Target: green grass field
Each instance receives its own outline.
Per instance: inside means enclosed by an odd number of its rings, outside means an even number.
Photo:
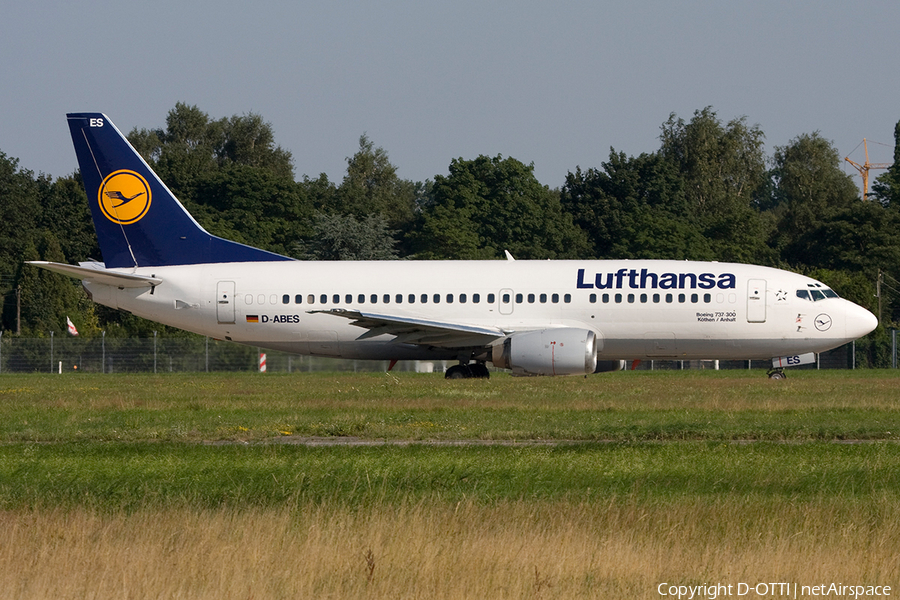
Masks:
[[[489,381],[446,381],[439,375],[398,374],[3,375],[0,379],[0,526],[17,550],[0,551],[0,590],[15,590],[9,597],[429,597],[658,597],[658,583],[694,584],[756,580],[818,585],[820,579],[900,587],[900,375],[883,371],[802,371],[781,382],[768,381],[761,372],[621,372],[586,378],[514,378],[497,374]]]

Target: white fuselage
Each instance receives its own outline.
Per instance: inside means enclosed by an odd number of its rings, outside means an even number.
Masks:
[[[358,339],[368,331],[339,316],[309,311],[344,309],[461,325],[499,328],[506,334],[559,327],[587,329],[596,333],[598,359],[759,359],[829,350],[866,334],[876,325],[870,312],[846,300],[798,291],[828,290],[823,284],[804,276],[771,268],[742,264],[636,260],[630,261],[444,261],[231,263],[143,268],[118,271],[157,277],[164,282],[154,288],[120,288],[84,281],[94,301],[149,319],[219,339],[301,354],[367,359],[454,359],[461,355],[458,348],[400,343],[389,333]]]

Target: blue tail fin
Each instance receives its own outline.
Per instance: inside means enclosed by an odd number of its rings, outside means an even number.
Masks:
[[[101,113],[74,113],[67,115],[68,121],[103,258],[107,268],[182,265],[190,264],[292,260],[283,256],[213,236],[206,231],[196,222],[109,119]]]

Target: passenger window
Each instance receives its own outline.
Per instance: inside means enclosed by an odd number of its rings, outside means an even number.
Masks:
[[[377,294],[370,294],[370,303],[375,304],[377,304],[378,298],[377,299]]]
[[[686,301],[686,297],[685,294],[682,293],[678,295],[678,301],[679,303],[683,303]]]
[[[523,294],[521,293],[517,293],[515,299],[516,297],[516,304],[521,304],[523,301]]]
[[[261,305],[264,305],[266,300],[264,294],[259,294],[257,297],[257,303]]]
[[[301,304],[303,303],[303,299],[302,295],[298,294],[294,296],[294,303],[297,304]]]
[[[275,294],[271,294],[269,297],[269,303],[273,305],[277,304],[277,295]]]
[[[446,297],[446,302],[449,303],[453,303],[454,301],[454,295],[452,294],[447,294]]]
[[[614,297],[615,301],[617,304],[622,302],[622,294],[620,293],[616,293]]]
[[[436,304],[440,303],[440,294],[434,294],[433,297],[433,302]]]
[[[491,293],[487,295],[487,301],[489,304],[493,304],[495,302],[496,298],[495,294]]]
[[[699,301],[699,297],[698,294],[694,293],[691,296],[691,301],[692,303],[696,303]]]
[[[597,299],[597,295],[595,293],[591,293],[589,297],[589,302],[592,303],[596,303]]]
[[[410,304],[414,304],[415,302],[415,294],[409,294],[408,297],[408,301]]]
[[[338,294],[334,294],[332,299],[333,303],[337,304],[340,303],[340,295]]]
[[[511,298],[510,294],[506,293],[508,294],[503,294],[502,298],[502,302],[505,304],[509,304],[511,300]]]
[[[640,302],[642,303],[646,303],[648,299],[648,297],[646,293],[642,293],[640,296]]]
[[[634,303],[635,299],[635,295],[633,293],[629,293],[627,296],[627,299],[628,303]]]
[[[253,303],[253,298],[252,294],[249,294],[245,295],[245,301],[247,305],[252,305]]]
[[[403,299],[403,295],[401,294],[396,294],[395,297],[395,302],[399,304],[402,303]]]
[[[601,298],[603,303],[609,303],[610,297],[608,293],[604,293]]]
[[[551,295],[551,302],[554,303],[554,304],[559,302],[559,294],[555,293]]]
[[[480,294],[476,293],[474,294],[473,295],[473,303],[480,303]]]
[[[345,297],[345,303],[350,304],[352,303],[352,295],[350,294],[346,294]]]
[[[388,304],[390,303],[390,294],[384,294],[382,299],[383,303]]]
[[[653,303],[659,303],[660,301],[660,294],[656,293],[654,293],[652,299]]]
[[[310,304],[314,304],[315,302],[315,298],[313,294],[309,294],[307,297],[307,303]]]
[[[710,303],[712,299],[711,294],[707,293],[705,294],[704,295],[704,302],[706,303]]]
[[[420,301],[424,304],[428,302],[428,298],[427,294],[421,294]]]
[[[542,293],[539,298],[541,303],[546,303],[548,298],[546,293]]]
[[[536,294],[530,293],[528,295],[528,302],[530,303],[534,303],[536,298],[535,295]]]
[[[467,295],[464,293],[463,293],[459,295],[459,302],[462,303],[466,303],[467,301]]]
[[[290,300],[290,296],[287,294],[286,294],[282,296],[282,303],[285,304],[289,304]]]
[[[673,294],[669,293],[667,294],[666,295],[666,303],[673,303]]]
[[[571,303],[571,294],[565,294],[563,299],[564,301],[564,303]]]
[[[358,296],[358,300],[357,300],[359,304],[364,304],[365,302],[365,295],[363,294],[359,294]]]
[[[322,304],[326,304],[327,302],[327,295],[325,294],[321,294],[320,297],[320,303]]]

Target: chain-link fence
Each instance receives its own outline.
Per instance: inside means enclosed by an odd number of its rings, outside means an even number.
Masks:
[[[23,338],[7,334],[0,336],[0,373],[51,372],[134,373],[259,371],[262,358],[266,370],[272,372],[309,372],[316,371],[383,372],[388,369],[389,361],[344,360],[296,355],[235,344],[198,336],[171,338],[133,338],[52,336],[47,338]],[[646,360],[626,368],[662,370],[697,369],[767,369],[772,365],[768,360],[740,361],[702,361]],[[793,368],[818,369],[856,369],[855,344],[848,344],[817,356],[817,363]],[[430,363],[403,361],[395,366],[394,371],[442,372],[449,366],[447,362]]]
[[[260,371],[260,361],[264,361],[266,371],[281,372],[306,371],[387,371],[389,361],[344,360],[296,355],[225,342],[203,337],[154,338],[118,338],[108,337],[90,338],[54,336],[46,338],[23,338],[7,335],[0,336],[0,373],[50,372],[129,373]],[[435,371],[435,364],[405,362],[397,365],[395,371]],[[444,370],[439,363],[436,369]]]

